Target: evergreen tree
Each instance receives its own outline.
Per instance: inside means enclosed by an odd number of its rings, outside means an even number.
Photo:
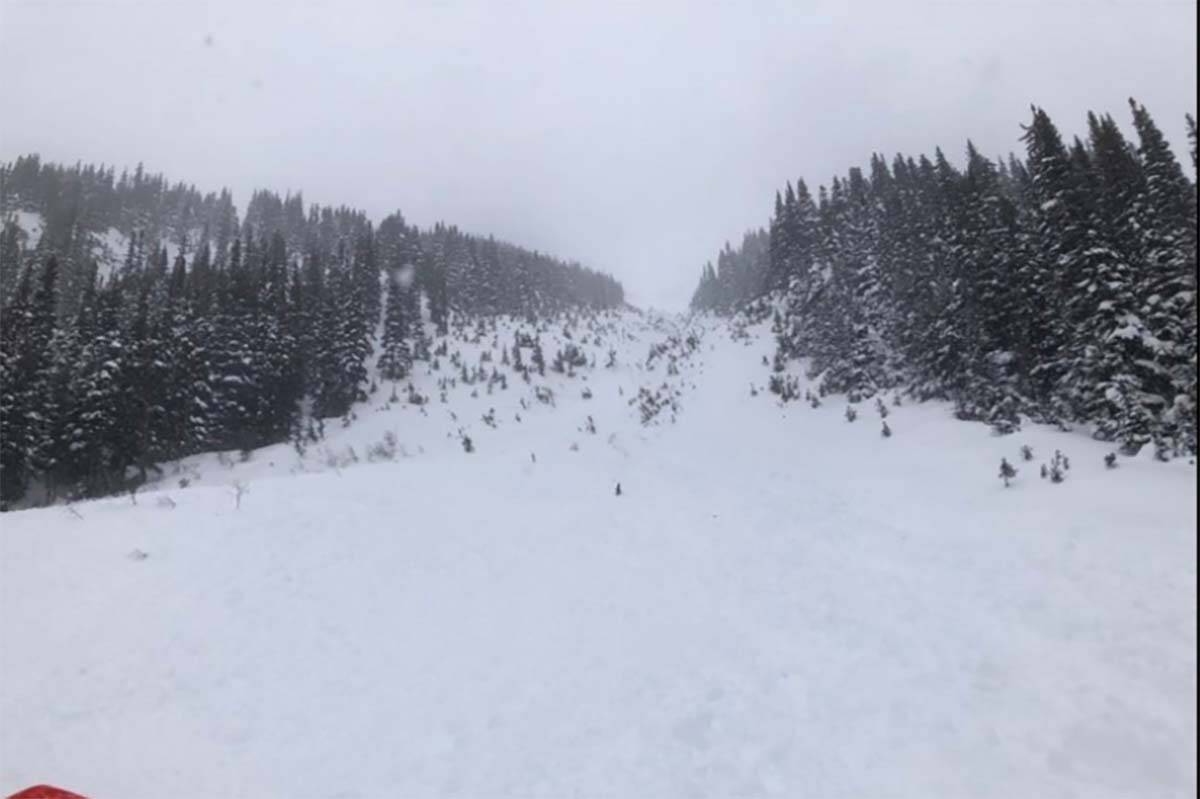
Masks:
[[[1088,247],[1086,210],[1081,201],[1079,179],[1057,129],[1042,109],[1033,108],[1034,117],[1023,138],[1027,146],[1030,177],[1031,222],[1035,244],[1022,271],[1022,281],[1027,293],[1022,307],[1031,364],[1031,391],[1050,416],[1070,415],[1057,403],[1056,390],[1068,367],[1066,346],[1069,336],[1068,319],[1064,309],[1072,296],[1071,287],[1083,278],[1085,253]]]
[[[1146,326],[1146,344],[1155,351],[1153,382],[1150,389],[1153,394],[1164,398],[1172,429],[1166,432],[1183,437],[1185,446],[1195,447],[1196,407],[1196,318],[1197,222],[1195,212],[1195,190],[1184,175],[1169,145],[1145,108],[1131,99],[1130,103],[1139,140],[1138,150],[1145,176],[1145,190],[1136,212],[1143,269],[1140,297],[1140,315]]]
[[[403,277],[399,270],[392,270],[389,275],[387,295],[380,355],[378,365],[381,376],[385,379],[395,381],[402,379],[409,374],[412,362],[412,355],[409,348],[411,307],[408,297],[409,291],[416,291],[410,286],[406,288],[402,283]]]
[[[7,305],[10,297],[16,286],[20,274],[22,250],[20,242],[20,228],[12,221],[7,221],[0,230],[0,309]]]
[[[33,312],[32,304],[34,268],[32,262],[23,269],[11,300],[0,316],[0,416],[0,503],[5,507],[24,496],[30,477],[29,453],[35,443],[35,437],[26,417],[29,402],[30,366]]]

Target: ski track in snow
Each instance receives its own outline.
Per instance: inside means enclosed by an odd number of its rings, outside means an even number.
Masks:
[[[847,424],[844,398],[781,407],[766,389],[771,338],[765,325],[737,342],[724,322],[696,320],[702,344],[674,376],[643,368],[648,347],[685,323],[627,314],[588,351],[600,364],[572,379],[546,372],[557,406],[537,404],[531,387],[510,374],[507,391],[457,386],[442,405],[434,381],[452,368],[414,378],[430,405],[387,404],[388,385],[359,407],[349,428],[329,419],[327,440],[300,458],[288,444],[258,450],[247,462],[211,454],[185,459],[140,495],[56,508],[5,514],[0,523],[0,795],[46,780],[96,797],[421,797],[932,796],[1179,797],[1196,795],[1196,497],[1194,467],[1141,457],[1104,469],[1105,444],[1034,425],[1008,438],[954,418],[940,402],[890,408],[893,438],[883,440],[871,401]],[[665,381],[681,389],[677,422],[642,427],[630,398]],[[1037,478],[1037,466],[1058,447],[1071,456],[1072,470],[1061,486]],[[408,456],[367,465],[366,449],[391,429]],[[1011,489],[995,477],[1001,455],[1021,470]],[[542,336],[548,362],[562,342],[554,325]],[[473,365],[491,336],[477,346],[451,341]],[[618,369],[602,367],[618,331]],[[463,453],[458,428],[472,436],[477,452]],[[1038,460],[1020,461],[1022,443],[1033,445]],[[360,464],[332,468],[354,448]],[[233,481],[250,489],[234,508]],[[493,407],[496,430],[479,419]]]

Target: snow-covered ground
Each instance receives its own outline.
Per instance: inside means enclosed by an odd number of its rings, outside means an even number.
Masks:
[[[44,227],[44,222],[41,215],[33,212],[18,210],[12,216],[13,220],[25,235],[24,246],[30,248],[35,247],[41,237]]]
[[[129,237],[113,226],[91,236],[91,252],[96,261],[98,277],[102,280],[108,279],[124,264],[129,246]],[[38,245],[45,228],[44,218],[39,213],[21,210],[12,213],[12,218],[24,234],[22,245],[27,249],[32,249]],[[163,239],[158,244],[167,248],[168,263],[172,263],[179,252],[179,245]]]
[[[781,407],[766,389],[770,335],[762,326],[736,341],[725,323],[624,315],[597,326],[583,349],[597,366],[526,383],[508,372],[508,388],[453,385],[442,403],[436,379],[458,373],[448,365],[414,380],[430,404],[390,403],[386,385],[301,457],[291,446],[187,459],[140,495],[0,516],[0,795],[46,780],[95,797],[424,797],[927,796],[1182,797],[1196,794],[1196,468],[1139,457],[1105,469],[1106,446],[1079,435],[1033,426],[1007,438],[955,419],[941,403],[890,407],[888,439],[871,402],[847,423],[843,398]],[[630,398],[665,383],[679,405],[645,426]],[[691,332],[701,343],[668,374],[668,354],[644,366],[651,344]],[[1057,448],[1072,459],[1065,483],[1051,484],[1037,472]],[[367,452],[390,430],[398,442],[396,459],[371,462]],[[492,344],[490,332],[478,344],[450,341],[472,367]],[[1002,455],[1021,471],[1007,490],[996,475]],[[559,326],[542,334],[548,361],[562,342]],[[538,385],[555,391],[553,408],[534,397]],[[498,341],[512,345],[512,325],[502,325]],[[464,453],[460,427],[476,448]]]

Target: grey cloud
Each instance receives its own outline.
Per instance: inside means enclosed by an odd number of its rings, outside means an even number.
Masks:
[[[399,206],[418,225],[444,219],[613,272],[639,303],[678,307],[686,303],[702,263],[745,229],[765,223],[776,187],[801,175],[815,185],[879,152],[929,152],[938,144],[956,158],[969,136],[989,154],[1014,150],[1031,101],[1044,105],[1067,133],[1080,130],[1087,109],[1109,109],[1123,119],[1127,95],[1145,102],[1177,145],[1182,143],[1182,113],[1194,110],[1196,91],[1196,5],[1170,2],[648,3],[169,3],[0,0],[0,158],[36,150],[48,159],[146,165],[206,189],[229,185],[243,206],[252,188],[303,189],[308,200],[361,205],[377,218]]]

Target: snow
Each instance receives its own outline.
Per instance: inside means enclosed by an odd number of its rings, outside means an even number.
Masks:
[[[91,252],[96,260],[98,277],[102,280],[107,280],[116,274],[125,261],[129,244],[129,237],[113,226],[91,236]],[[45,226],[44,219],[40,213],[18,210],[14,214],[17,224],[25,234],[24,246],[28,249],[36,248]],[[167,248],[169,264],[173,263],[179,252],[179,246],[163,238],[158,244]],[[191,231],[193,236],[199,236],[198,231]]]
[[[35,247],[40,239],[44,228],[44,221],[40,214],[22,210],[17,210],[13,216],[17,225],[25,235],[24,247],[31,248]]]
[[[106,280],[116,273],[123,264],[128,250],[128,237],[115,228],[109,228],[102,234],[96,237],[94,251],[98,265],[97,273],[100,280]]]
[[[1106,470],[1104,443],[1039,426],[1002,438],[934,403],[892,406],[885,440],[871,401],[847,424],[842,398],[780,407],[765,389],[771,344],[765,325],[736,342],[723,322],[696,320],[701,347],[670,377],[664,357],[645,370],[650,345],[682,330],[683,321],[625,314],[595,341],[572,338],[599,367],[525,383],[510,374],[506,391],[458,385],[441,404],[435,378],[457,373],[449,367],[413,380],[429,405],[388,404],[385,384],[346,426],[327,420],[327,440],[301,457],[285,444],[250,453],[201,455],[170,467],[153,490],[126,497],[0,516],[0,795],[46,780],[93,796],[354,797],[996,796],[1185,797],[1196,793],[1196,496],[1194,466],[1137,457]],[[677,418],[644,428],[631,398],[664,385],[679,392]],[[1072,458],[1064,484],[1040,480],[1037,467],[1058,448]],[[368,448],[393,431],[403,454],[370,464]],[[996,477],[1002,455],[1020,470],[1010,489]],[[547,362],[566,339],[543,332]],[[451,344],[476,364],[481,345]],[[554,390],[554,407],[534,399],[539,386]],[[603,368],[609,347],[618,349],[618,369]],[[474,440],[476,452],[463,453],[459,428]],[[1032,446],[1036,461],[1021,461],[1020,445]],[[480,419],[494,407],[496,430]]]

